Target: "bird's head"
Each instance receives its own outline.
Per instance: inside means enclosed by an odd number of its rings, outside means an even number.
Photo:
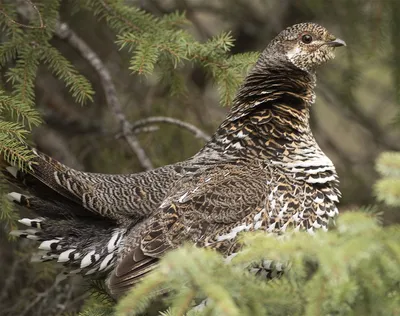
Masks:
[[[345,42],[329,33],[324,27],[314,23],[300,23],[287,28],[277,35],[270,43],[264,53],[265,54],[278,56],[286,58],[297,67],[306,71],[313,71],[315,67],[335,57],[334,52],[335,47],[346,46]]]

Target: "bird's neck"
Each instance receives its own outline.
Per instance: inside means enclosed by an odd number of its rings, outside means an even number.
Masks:
[[[315,75],[301,70],[293,66],[276,66],[268,68],[263,65],[262,71],[257,67],[249,74],[237,95],[230,113],[209,142],[194,158],[203,163],[214,164],[220,161],[257,160],[264,164],[284,169],[296,179],[305,181],[313,185],[332,186],[334,193],[331,198],[337,201],[339,195],[337,175],[333,163],[322,151],[318,145],[311,131],[309,121],[309,113],[311,105],[315,98],[314,90],[316,83]]]
[[[309,113],[311,105],[315,98],[314,90],[316,83],[315,75],[299,69],[289,63],[276,63],[256,65],[252,72],[246,78],[235,99],[232,109],[211,140],[204,150],[216,148],[226,156],[256,158],[266,160],[277,160],[294,157],[295,151],[303,147],[317,146],[310,129],[309,120]]]

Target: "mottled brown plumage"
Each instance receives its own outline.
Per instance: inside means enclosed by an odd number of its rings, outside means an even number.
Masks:
[[[41,241],[39,260],[57,260],[70,268],[71,273],[80,273],[98,278],[107,278],[107,285],[111,294],[117,297],[131,287],[156,266],[160,258],[168,251],[189,241],[200,247],[214,248],[230,259],[241,249],[236,237],[240,232],[260,230],[281,235],[288,229],[305,230],[312,234],[315,229],[327,229],[328,220],[338,214],[336,204],[340,196],[335,168],[316,143],[309,126],[309,113],[311,105],[315,100],[315,67],[334,57],[334,47],[343,46],[344,42],[334,37],[321,26],[311,23],[303,23],[287,28],[271,41],[238,91],[231,110],[210,141],[194,156],[183,162],[136,174],[124,175],[91,174],[73,170],[39,153],[32,167],[35,172],[27,173],[10,166],[2,170],[10,180],[29,192],[29,197],[14,192],[9,195],[11,200],[36,212],[40,217],[36,219],[22,219],[21,223],[31,228],[13,234]]]

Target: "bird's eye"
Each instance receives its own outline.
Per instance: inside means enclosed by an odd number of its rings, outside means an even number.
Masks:
[[[310,44],[313,40],[312,36],[308,34],[306,34],[301,37],[302,42],[306,44]]]

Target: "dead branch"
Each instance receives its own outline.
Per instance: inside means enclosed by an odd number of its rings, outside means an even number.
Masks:
[[[144,169],[149,170],[153,168],[152,163],[139,143],[135,135],[131,131],[131,125],[128,121],[123,111],[122,106],[118,99],[116,89],[109,72],[98,56],[74,31],[70,29],[69,25],[65,23],[59,23],[55,32],[58,37],[66,41],[79,52],[86,61],[95,69],[99,76],[102,84],[108,105],[120,127],[123,136],[137,157],[141,165]]]
[[[0,13],[6,17],[10,23],[17,25],[23,28],[34,29],[42,29],[46,28],[46,26],[43,21],[41,14],[36,5],[29,0],[24,0],[24,2],[27,2],[36,13],[38,15],[40,26],[32,26],[23,24],[16,21],[11,17],[2,9],[0,9]]]
[[[136,132],[136,130],[143,127],[148,125],[152,125],[162,123],[170,124],[178,126],[187,130],[194,134],[195,137],[201,139],[205,140],[206,142],[210,140],[210,136],[195,126],[189,123],[182,121],[181,120],[169,117],[158,116],[156,117],[149,117],[144,119],[138,120],[134,123],[131,126],[131,128],[132,132]]]

